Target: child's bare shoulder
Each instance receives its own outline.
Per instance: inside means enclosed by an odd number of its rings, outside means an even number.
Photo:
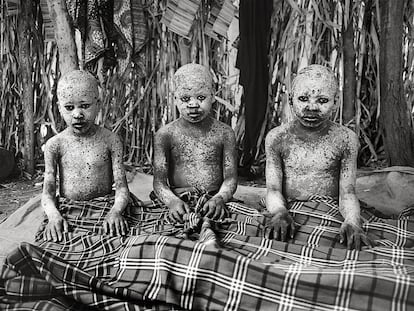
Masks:
[[[286,139],[288,134],[289,134],[290,123],[285,123],[281,125],[276,127],[275,127],[269,131],[267,135],[266,136],[265,140],[267,144],[281,143]]]
[[[68,145],[68,138],[67,131],[65,130],[48,139],[45,145],[45,152],[47,152],[58,153],[61,149],[62,146],[64,146]]]
[[[234,134],[234,132],[231,126],[223,122],[213,119],[212,127],[212,131],[214,131],[216,135],[217,134],[226,137],[235,135]]]
[[[213,119],[213,126],[217,127],[218,128],[223,129],[225,131],[230,132],[228,131],[233,131],[230,125],[227,124],[221,121],[219,121],[215,119]]]
[[[179,131],[179,127],[176,119],[173,121],[164,125],[157,130],[156,135],[157,136],[160,138],[167,137],[169,137],[178,131]]]
[[[356,133],[351,129],[345,126],[341,125],[337,123],[331,123],[333,124],[330,131],[330,135],[335,141],[336,139],[336,145],[342,145],[345,149],[352,148],[358,148],[359,146],[359,139]]]

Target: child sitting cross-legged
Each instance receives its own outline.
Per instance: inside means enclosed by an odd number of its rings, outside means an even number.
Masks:
[[[45,164],[44,183],[41,204],[47,216],[48,221],[43,233],[44,240],[57,242],[63,239],[63,233],[70,230],[68,220],[62,215],[64,202],[76,202],[80,206],[85,206],[85,202],[96,200],[104,203],[104,205],[110,208],[109,212],[97,211],[91,207],[72,213],[84,224],[95,226],[100,216],[105,217],[100,224],[105,234],[120,235],[126,234],[127,224],[122,214],[128,203],[129,195],[123,164],[123,148],[122,143],[116,134],[94,123],[99,109],[98,88],[97,80],[87,71],[74,70],[61,77],[58,83],[57,92],[60,113],[67,125],[66,129],[47,141],[44,154]],[[111,196],[113,182],[115,186],[115,197],[111,199],[98,199]],[[98,212],[99,217],[95,219],[88,218],[93,212]],[[95,206],[100,203],[90,205]]]
[[[275,238],[285,241],[289,236],[293,238],[297,229],[293,217],[288,213],[287,202],[305,200],[311,195],[316,194],[339,199],[339,211],[344,219],[339,231],[340,243],[346,243],[348,248],[360,249],[363,244],[370,246],[370,242],[361,228],[360,205],[355,193],[355,188],[357,164],[357,156],[359,144],[357,135],[351,130],[343,126],[330,121],[331,114],[336,105],[338,86],[335,75],[329,68],[319,65],[310,65],[299,72],[292,83],[292,92],[290,98],[290,105],[295,116],[293,121],[272,129],[266,137],[266,183],[267,187],[266,206],[272,217],[270,226],[274,233]]]
[[[231,127],[213,118],[210,114],[214,100],[213,83],[208,68],[198,64],[186,64],[177,70],[174,77],[175,88],[174,95],[175,103],[180,113],[180,117],[176,120],[159,129],[155,136],[154,151],[154,191],[158,199],[168,206],[170,221],[178,223],[183,222],[184,216],[190,212],[190,205],[180,196],[184,193],[196,189],[209,195],[198,211],[201,216],[216,220],[224,219],[227,213],[225,203],[231,199],[237,187],[237,165],[234,133]]]

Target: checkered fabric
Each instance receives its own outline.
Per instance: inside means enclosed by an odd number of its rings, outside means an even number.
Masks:
[[[43,242],[39,245],[24,243],[10,253],[1,271],[0,292],[2,310],[121,310],[164,309],[216,310],[409,310],[414,308],[413,278],[414,274],[414,226],[412,211],[408,210],[397,219],[383,219],[363,210],[364,229],[376,244],[373,248],[364,247],[362,251],[348,250],[338,242],[339,227],[342,221],[335,201],[325,197],[313,196],[308,201],[291,203],[290,210],[300,227],[296,237],[287,243],[263,238],[269,217],[239,203],[231,202],[226,205],[232,216],[220,223],[202,221],[198,233],[194,236],[189,230],[185,239],[182,234],[183,228],[171,228],[165,217],[165,208],[153,202],[149,205],[138,203],[129,221],[132,227],[127,237],[111,237],[103,235],[98,222],[85,221],[86,231],[66,233],[64,243]],[[212,231],[216,240],[199,239],[204,227]],[[133,226],[145,226],[145,219],[152,219],[153,224],[144,230]],[[145,213],[158,212],[158,217],[146,217]],[[81,219],[87,219],[90,207],[80,208],[87,214]],[[202,195],[193,192],[193,198],[196,202]],[[153,227],[158,234],[149,234]],[[164,219],[158,223],[153,219]]]

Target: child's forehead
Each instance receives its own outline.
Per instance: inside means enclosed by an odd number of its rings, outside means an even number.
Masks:
[[[204,83],[200,81],[196,81],[192,80],[193,81],[188,81],[180,84],[176,86],[175,93],[178,94],[196,94],[203,93],[203,94],[212,92],[212,88]]]
[[[324,95],[335,95],[337,91],[337,87],[333,84],[326,80],[322,79],[315,79],[311,80],[307,79],[302,79],[304,80],[298,80],[296,84],[296,85],[293,86],[292,91],[293,94],[303,94]]]
[[[97,104],[98,102],[98,97],[99,99],[97,92],[96,94],[92,91],[90,89],[80,88],[73,92],[62,92],[58,98],[58,101],[59,105],[72,104],[76,104],[76,103],[80,104],[82,103]]]

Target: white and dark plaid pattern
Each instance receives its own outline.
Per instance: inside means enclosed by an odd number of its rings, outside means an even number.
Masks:
[[[295,202],[290,209],[300,227],[296,237],[287,243],[263,238],[268,218],[241,204],[232,202],[227,204],[232,217],[221,223],[207,223],[217,240],[211,243],[199,240],[200,235],[184,237],[177,231],[180,238],[165,224],[152,226],[159,234],[151,234],[133,226],[128,237],[110,237],[87,230],[75,235],[75,230],[65,236],[65,243],[59,244],[48,242],[38,246],[25,243],[10,253],[1,272],[0,291],[0,310],[132,310],[151,309],[234,310],[409,310],[414,309],[414,224],[411,214],[406,213],[397,219],[382,219],[363,211],[365,222],[363,228],[376,243],[375,248],[365,248],[361,251],[349,250],[339,243],[337,235],[342,221],[335,200],[315,196],[304,202]],[[134,218],[141,225],[145,225],[145,219],[154,219],[140,213],[149,211],[139,203]],[[99,224],[84,222],[85,226],[92,226],[100,232]]]

